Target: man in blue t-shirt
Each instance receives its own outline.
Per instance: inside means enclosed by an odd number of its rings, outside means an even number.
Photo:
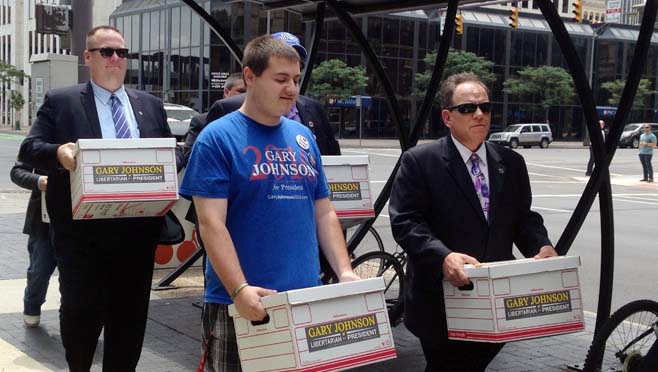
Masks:
[[[207,371],[239,371],[240,367],[233,325],[227,311],[228,305],[234,303],[241,316],[252,321],[262,319],[267,315],[259,299],[277,292],[320,285],[318,243],[340,281],[358,280],[352,271],[344,240],[336,214],[329,200],[329,190],[322,166],[320,153],[309,128],[281,116],[289,112],[299,93],[300,57],[292,47],[268,35],[253,39],[245,48],[243,63],[244,80],[248,88],[246,99],[240,109],[209,124],[197,138],[180,190],[183,196],[194,200],[202,238],[211,264],[206,267],[206,289],[203,319],[203,341]]]

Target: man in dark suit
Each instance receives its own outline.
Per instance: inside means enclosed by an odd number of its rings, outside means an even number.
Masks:
[[[32,191],[29,199],[24,226],[23,233],[29,235],[27,245],[29,257],[29,265],[27,269],[27,282],[23,298],[24,306],[23,317],[25,325],[30,328],[40,325],[41,306],[45,301],[50,278],[56,266],[55,253],[49,238],[49,224],[42,221],[41,193],[46,190],[48,177],[43,172],[17,160],[10,172],[11,181],[21,187]]]
[[[531,210],[531,191],[526,167],[523,158],[514,151],[484,142],[490,125],[491,105],[486,88],[474,74],[465,73],[448,77],[441,86],[442,119],[451,132],[451,136],[444,137],[433,143],[414,147],[402,154],[401,165],[392,188],[389,209],[393,236],[408,255],[407,273],[411,288],[405,294],[405,323],[409,330],[420,339],[427,362],[426,371],[463,371],[468,372],[483,371],[501,348],[502,344],[448,341],[442,287],[442,280],[447,280],[454,286],[466,285],[470,282],[463,268],[465,264],[515,259],[511,250],[514,243],[525,256],[539,258],[557,255],[548,238],[541,216]]]
[[[29,134],[21,145],[19,159],[48,172],[47,207],[50,216],[52,239],[56,252],[61,291],[60,329],[70,371],[89,371],[100,333],[104,329],[103,371],[134,371],[140,356],[147,317],[155,251],[163,218],[72,220],[70,177],[69,173],[75,169],[75,142],[81,138],[134,138],[171,137],[163,105],[160,99],[146,93],[124,88],[127,49],[123,37],[117,29],[105,25],[91,29],[87,36],[84,58],[90,72],[91,81],[85,84],[52,90],[47,94]]]

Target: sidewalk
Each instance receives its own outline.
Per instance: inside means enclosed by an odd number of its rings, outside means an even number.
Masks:
[[[22,293],[25,283],[25,269],[27,265],[26,236],[21,233],[24,214],[18,212],[23,203],[19,200],[13,203],[4,203],[0,216],[0,238],[5,244],[0,253],[0,292],[3,298],[0,304],[0,371],[9,372],[38,371],[66,371],[67,367],[61,342],[57,309],[59,297],[56,274],[52,278],[47,300],[43,308],[41,327],[32,329],[24,328],[22,320]],[[152,292],[152,296],[142,356],[137,371],[169,372],[195,371],[200,357],[200,322],[201,310],[192,305],[201,299],[202,279],[199,268],[192,268],[174,283],[179,289]],[[567,366],[582,363],[592,338],[594,319],[593,314],[586,314],[586,331],[579,333],[507,344],[490,366],[487,372],[554,371],[565,371]],[[418,340],[406,330],[402,324],[393,329],[398,355],[397,359],[355,369],[359,372],[388,372],[392,371],[419,372],[424,370],[425,363]],[[100,339],[92,371],[101,371],[103,343]],[[156,280],[167,274],[169,270],[156,270]]]

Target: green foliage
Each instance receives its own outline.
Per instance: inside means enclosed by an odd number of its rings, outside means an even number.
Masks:
[[[13,82],[22,85],[30,77],[25,72],[10,64],[0,61],[0,83],[10,86]],[[10,101],[10,105],[17,113],[17,118],[26,102],[22,94],[16,90],[11,90]],[[16,130],[20,129],[20,121],[17,119],[15,123],[15,128]]]
[[[10,64],[0,61],[0,83],[9,83],[16,82],[22,85],[24,81],[30,77],[23,71],[18,69],[14,66]]]
[[[601,88],[611,93],[611,97],[608,101],[609,104],[617,107],[621,98],[626,81],[624,80],[615,80],[602,83]],[[656,92],[649,89],[651,85],[649,79],[641,79],[638,86],[633,104],[633,108],[641,108],[645,106],[647,101],[647,97]]]
[[[518,71],[518,77],[509,78],[504,84],[504,92],[516,98],[521,101],[527,102],[527,107],[532,111],[539,111],[571,102],[575,94],[574,84],[571,76],[566,70],[560,67],[549,66],[531,67],[528,66]]]
[[[367,78],[365,68],[361,66],[353,67],[349,67],[344,61],[337,59],[331,59],[325,61],[314,67],[308,91],[308,95],[327,105],[329,98],[338,99],[346,99],[353,95],[359,94],[361,90],[367,86]]]
[[[476,55],[476,54],[469,52],[450,49],[447,58],[441,81],[445,80],[449,76],[459,73],[466,72],[471,72],[475,74],[488,86],[496,79],[496,75],[492,72],[494,63]],[[426,67],[425,72],[415,74],[416,87],[415,94],[419,96],[424,96],[428,88],[431,78],[432,72],[437,56],[436,52],[426,53],[424,60]],[[435,96],[435,103],[439,105],[439,98]]]
[[[26,102],[23,96],[20,92],[16,91],[12,91],[9,102],[10,102],[10,105],[17,113],[17,119],[15,123],[15,127],[14,129],[18,130],[22,129],[20,127],[20,121],[18,118],[19,114]]]

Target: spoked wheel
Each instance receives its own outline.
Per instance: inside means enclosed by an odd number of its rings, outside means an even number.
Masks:
[[[637,300],[623,306],[611,316],[595,336],[587,356],[583,372],[631,372],[635,371],[657,339],[655,326],[658,321],[658,303],[650,300]]]
[[[399,261],[391,254],[384,252],[369,252],[356,258],[352,263],[353,271],[362,279],[378,277],[383,277],[385,282],[385,288],[384,293],[391,323],[395,326],[399,321],[402,315],[402,305],[405,282],[405,276],[403,268]]]
[[[385,252],[384,245],[382,239],[379,234],[375,228],[371,226],[365,236],[351,254],[349,258],[353,260],[356,258],[363,255],[368,252]],[[346,242],[349,242],[351,238],[360,226],[359,225],[348,228],[346,232]]]

